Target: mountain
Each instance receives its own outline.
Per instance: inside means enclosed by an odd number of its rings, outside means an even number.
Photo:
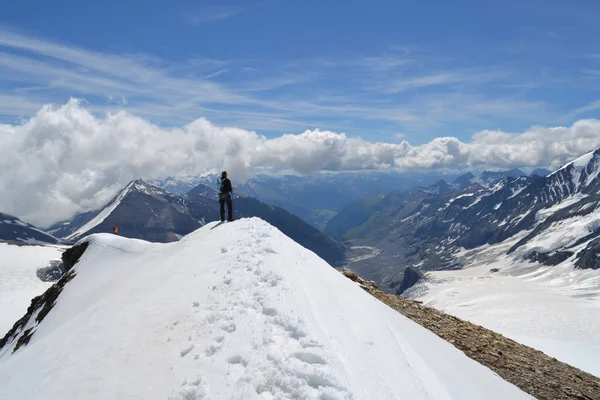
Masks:
[[[505,178],[515,178],[527,176],[524,172],[519,169],[511,169],[513,170],[501,171],[485,171],[481,173],[477,181],[481,184],[487,186],[491,186],[495,184],[501,180]]]
[[[444,180],[440,180],[427,187],[417,186],[408,191],[400,192],[395,191],[380,193],[371,193],[363,196],[351,202],[328,221],[324,229],[325,232],[335,237],[347,238],[352,237],[359,237],[365,234],[365,227],[357,228],[362,224],[368,221],[371,216],[376,215],[380,217],[375,220],[371,221],[369,225],[380,225],[380,221],[385,221],[385,216],[396,213],[401,208],[425,197],[446,195],[465,190],[473,191],[485,187],[491,187],[496,184],[502,179],[508,177],[516,177],[525,175],[521,170],[515,170],[494,172],[486,171],[476,178],[472,173],[465,173],[449,183]],[[406,213],[407,209],[402,215]]]
[[[194,187],[188,192],[185,194],[194,195],[198,195],[216,200],[218,200],[218,196],[219,190],[216,184],[210,186],[204,183],[200,183]],[[239,187],[234,187],[233,196],[234,200],[241,197],[250,197],[244,190],[237,188]]]
[[[265,203],[278,206],[300,217],[307,222],[320,229],[326,225],[327,221],[346,205],[357,198],[370,193],[395,190],[397,191],[408,190],[417,185],[422,186],[428,186],[443,178],[453,179],[457,176],[437,173],[354,172],[350,173],[314,173],[301,176],[291,175],[276,176],[258,175],[244,181],[237,180],[235,176],[231,177],[234,188],[234,193],[243,197],[253,197]],[[202,178],[180,180],[176,182],[194,183],[193,188],[183,193],[180,188],[171,190],[174,184],[171,180],[157,181],[153,183],[177,194],[187,193],[204,195],[212,198],[212,193],[216,188],[217,175],[210,175]]]
[[[463,189],[471,185],[476,182],[476,177],[470,172],[467,173],[462,175],[453,181],[453,183],[457,191],[458,190]]]
[[[345,239],[361,237],[367,235],[370,231],[387,226],[389,217],[396,214],[402,210],[411,210],[411,207],[420,199],[431,194],[429,189],[417,187],[409,191],[405,192],[400,192],[378,193],[362,197],[347,206],[328,222],[324,230],[324,232],[333,236]]]
[[[179,196],[149,184],[142,180],[136,180],[127,185],[106,207],[93,213],[93,218],[78,226],[72,222],[62,231],[66,240],[73,241],[94,233],[111,232],[114,225],[119,225],[119,235],[156,242],[173,242],[211,221],[220,219],[218,200],[194,194]],[[298,217],[281,208],[268,205],[255,199],[238,197],[234,199],[234,212],[236,218],[259,216],[271,223],[302,245],[313,251],[336,267],[345,260],[345,249],[344,245],[308,224]]]
[[[30,224],[23,222],[18,218],[4,213],[0,213],[0,241],[11,241],[27,243],[38,243],[55,244],[61,242],[56,237]]]
[[[0,399],[58,400],[67,398],[88,399],[141,399],[154,400],[294,398],[299,399],[460,399],[519,400],[532,398],[436,335],[391,309],[269,224],[254,218],[221,225],[211,223],[169,246],[106,234],[94,234],[63,256],[68,272],[58,283],[33,301],[29,311],[0,342]]]
[[[47,229],[47,232],[51,234],[56,237],[65,237],[71,234],[84,225],[91,221],[98,213],[98,211],[91,211],[83,213],[77,213],[74,217],[69,220],[61,221],[53,225]]]
[[[137,238],[157,242],[172,242],[203,225],[202,218],[211,214],[218,214],[218,206],[212,201],[198,196],[194,201],[195,215],[191,213],[185,199],[138,179],[129,184],[104,208],[96,213],[93,218],[64,237],[67,240],[75,241],[86,235],[103,232],[111,232],[114,225],[119,225],[119,233],[128,237]]]
[[[536,169],[530,173],[530,176],[537,176],[544,177],[552,173],[553,172],[549,170],[544,168],[540,168]]]
[[[184,173],[174,176],[170,176],[163,179],[145,180],[150,184],[166,190],[173,194],[178,195],[186,194],[196,186],[201,183],[207,184],[214,176],[212,175],[200,177]]]
[[[600,207],[600,177],[600,150],[586,154],[545,177],[534,176],[506,177],[491,186],[473,185],[453,193],[443,194],[426,193],[404,206],[381,207],[361,225],[347,230],[341,237],[354,240],[355,244],[374,246],[380,250],[378,256],[352,266],[357,273],[382,284],[390,290],[400,285],[403,270],[408,266],[418,266],[422,270],[456,269],[468,262],[456,256],[457,252],[505,242],[510,239],[515,242],[506,249],[509,254],[547,265],[563,264],[578,268],[597,269],[600,263],[595,255],[600,251],[600,218],[598,214]]]

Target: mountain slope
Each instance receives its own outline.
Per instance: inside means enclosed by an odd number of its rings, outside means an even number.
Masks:
[[[65,238],[74,241],[93,233],[111,232],[114,225],[119,225],[119,235],[156,242],[173,242],[210,221],[215,221],[220,218],[218,201],[199,195],[188,195],[178,196],[140,180],[135,180],[128,185],[103,209],[96,213],[94,217],[81,227],[70,226],[74,231]],[[313,251],[332,265],[337,266],[345,260],[345,247],[339,242],[306,223],[301,219],[278,207],[270,206],[252,198],[236,197],[234,201],[235,218],[258,216],[274,225],[306,248]]]
[[[200,209],[206,214],[218,212],[214,203],[207,199],[200,198],[196,199],[196,216],[192,216],[185,204],[185,200],[164,190],[149,184],[141,180],[136,180],[127,185],[108,205],[97,213],[94,218],[64,238],[68,240],[77,240],[82,237],[94,233],[111,232],[114,225],[119,225],[119,234],[134,238],[157,242],[167,242],[176,241],[182,236],[202,226]]]
[[[0,212],[0,241],[13,241],[27,243],[40,243],[55,244],[59,242],[58,239],[50,234],[43,231],[30,224],[24,222],[16,217],[6,214]]]
[[[33,297],[42,294],[52,283],[42,281],[37,275],[38,269],[48,267],[52,260],[60,261],[63,249],[59,246],[17,245],[5,243],[0,243],[0,336],[1,338],[26,311]]]
[[[410,208],[377,210],[365,223],[345,233],[343,237],[361,239],[361,244],[378,247],[380,251],[378,256],[353,267],[357,273],[388,288],[396,287],[406,266],[417,266],[424,270],[456,269],[469,262],[453,255],[458,251],[497,244],[516,237],[515,244],[507,251],[518,258],[525,258],[548,265],[567,263],[573,267],[596,269],[600,268],[600,262],[595,255],[600,248],[600,194],[600,150],[586,154],[545,177],[533,176],[529,177],[503,178],[492,186],[472,185],[461,191],[447,194],[428,193],[415,201]]]
[[[199,399],[262,398],[379,399],[402,398],[435,399],[527,399],[531,398],[429,331],[390,309],[273,227],[255,218],[222,225],[210,224],[177,242],[159,245],[105,234],[89,237],[89,245],[52,308],[39,323],[35,321],[35,306],[25,328],[32,329],[29,343],[12,352],[21,333],[7,341],[0,351],[0,398],[20,398],[54,400],[66,397],[93,399]]]

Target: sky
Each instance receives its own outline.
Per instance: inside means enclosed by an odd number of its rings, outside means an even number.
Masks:
[[[523,0],[487,1],[311,1],[276,0],[232,2],[198,1],[104,1],[100,2],[24,0],[0,3],[0,190],[9,194],[0,199],[0,210],[40,221],[49,206],[74,212],[97,207],[133,178],[162,178],[184,172],[196,176],[212,169],[228,168],[241,178],[258,169],[289,169],[298,172],[380,169],[427,170],[482,168],[554,167],[600,145],[600,28],[596,20],[600,4],[593,1]]]
[[[595,118],[600,108],[600,32],[595,16],[600,14],[600,4],[594,1],[478,0],[400,2],[383,0],[365,1],[306,1],[278,0],[226,2],[216,1],[106,1],[98,2],[25,0],[0,4],[0,121],[10,123],[33,114],[45,103],[65,104],[71,97],[83,98],[94,112],[123,109],[163,125],[183,125],[203,116],[220,125],[235,126],[271,136],[319,128],[361,137],[373,141],[397,141],[401,138],[418,145],[440,136],[453,136],[466,141],[477,131],[491,128],[518,133],[535,124],[550,126],[569,124],[581,118]]]

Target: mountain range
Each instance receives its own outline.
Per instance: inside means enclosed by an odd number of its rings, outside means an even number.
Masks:
[[[377,247],[378,255],[353,264],[352,269],[360,275],[378,282],[389,290],[394,290],[400,286],[404,269],[410,266],[418,267],[421,271],[460,268],[465,263],[455,255],[463,249],[471,249],[485,245],[493,245],[509,240],[515,241],[507,253],[547,265],[569,263],[578,268],[598,269],[600,264],[596,254],[600,249],[600,219],[597,215],[600,207],[600,150],[596,150],[568,163],[558,170],[544,176],[512,173],[502,176],[489,174],[476,180],[470,175],[460,177],[449,184],[439,183],[429,188],[416,188],[411,191],[380,193],[362,198],[349,205],[328,223],[325,232],[358,245]]]
[[[408,190],[417,185],[428,186],[443,178],[455,178],[456,174],[450,175],[436,172],[428,173],[366,172],[354,173],[316,173],[299,176],[295,175],[272,176],[266,175],[258,175],[246,180],[236,180],[235,176],[231,177],[234,188],[234,193],[244,197],[253,197],[265,203],[270,204],[283,208],[296,215],[317,228],[322,229],[330,218],[334,216],[346,205],[358,197],[372,192],[395,190]],[[218,175],[209,175],[202,177],[172,177],[158,181],[151,181],[157,186],[162,187],[176,194],[189,194],[191,189],[196,194],[209,194],[216,190]]]
[[[32,225],[22,221],[17,217],[0,212],[0,241],[12,241],[26,243],[46,243],[55,244],[61,241],[49,233],[48,233]]]

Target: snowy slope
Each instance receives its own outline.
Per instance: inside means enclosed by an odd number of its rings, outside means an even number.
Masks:
[[[210,223],[177,242],[160,244],[102,234],[89,236],[90,245],[75,269],[76,277],[66,285],[53,309],[38,326],[29,344],[11,354],[14,340],[0,351],[0,399],[61,399],[68,398],[103,399],[354,399],[522,399],[531,398],[438,337],[379,302],[317,257],[260,219],[253,218],[222,225]]]
[[[25,312],[30,304],[32,298],[44,292],[51,284],[40,280],[36,274],[37,269],[48,267],[50,260],[60,260],[63,248],[53,246],[24,246],[10,245],[6,243],[0,243],[0,337],[2,337]]]
[[[95,217],[71,234],[64,239],[71,240],[77,238],[81,236],[103,222],[119,205],[123,199],[129,192],[136,183],[136,181],[132,181],[125,187],[113,201],[98,213]]]
[[[515,256],[505,255],[506,251],[518,238],[500,244],[462,252],[459,256],[469,266],[463,270],[427,272],[427,278],[405,293],[406,297],[422,301],[427,305],[496,331],[516,341],[542,351],[551,356],[600,377],[600,287],[600,275],[599,271],[574,269],[572,259],[557,266],[542,266]],[[499,271],[491,272],[496,267]]]

